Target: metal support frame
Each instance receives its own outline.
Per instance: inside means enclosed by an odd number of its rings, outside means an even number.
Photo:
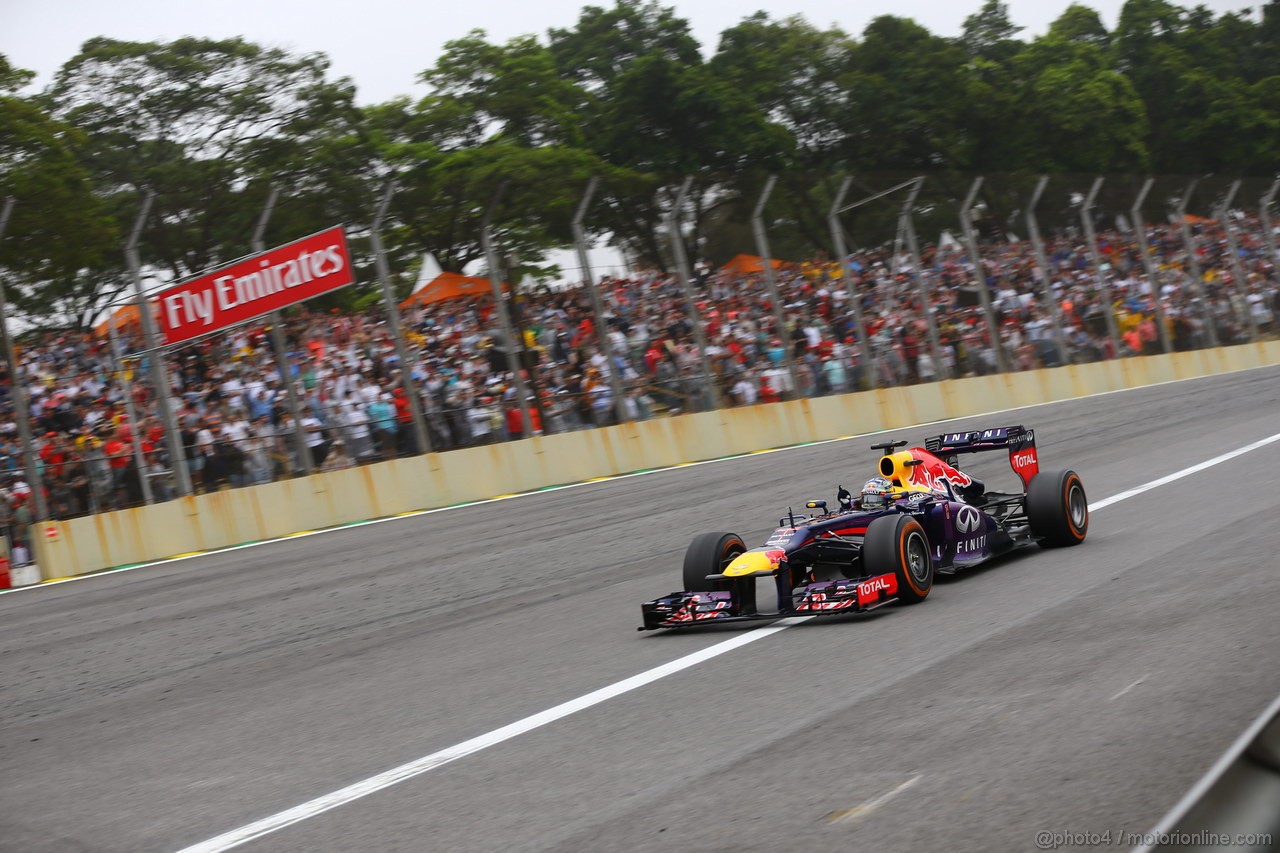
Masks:
[[[1217,319],[1209,300],[1205,297],[1202,274],[1196,252],[1196,244],[1187,219],[1187,207],[1199,182],[1198,178],[1191,179],[1176,208],[1176,215],[1187,258],[1186,270],[1193,295],[1200,299],[1209,346],[1218,347]]]
[[[842,279],[846,287],[850,306],[855,320],[861,365],[865,372],[870,378],[870,388],[880,387],[879,362],[868,336],[861,307],[861,299],[849,270],[848,253],[844,237],[844,232],[839,217],[841,211],[849,208],[841,207],[853,180],[852,175],[845,175],[828,214],[828,224]],[[860,204],[873,199],[864,199]]]
[[[1165,354],[1171,352],[1171,343],[1165,319],[1158,278],[1150,252],[1149,242],[1146,235],[1146,226],[1142,211],[1143,204],[1154,182],[1154,178],[1147,178],[1130,211],[1134,230],[1136,235],[1145,272],[1151,291],[1156,323],[1162,350]]]
[[[996,359],[997,369],[1000,373],[1009,372],[1010,366],[991,303],[990,294],[984,266],[971,216],[973,206],[984,179],[981,175],[974,180],[960,210],[961,225],[974,273],[975,283],[986,321],[987,329]]]
[[[517,402],[522,418],[522,437],[532,436],[533,425],[531,420],[527,386],[522,375],[519,355],[523,347],[523,341],[516,338],[502,290],[502,285],[497,256],[492,239],[492,218],[505,193],[506,183],[497,188],[483,219],[481,233],[482,245],[501,329],[507,348],[508,368],[512,373],[517,395]]]
[[[147,357],[150,367],[151,381],[164,428],[167,446],[179,496],[192,495],[192,485],[184,449],[170,400],[170,388],[164,350],[160,344],[154,318],[147,301],[142,282],[140,257],[136,247],[155,198],[155,191],[147,190],[124,252],[127,264],[134,286],[136,303],[149,352]]]
[[[417,454],[432,452],[432,447],[423,410],[423,402],[413,375],[412,364],[404,337],[398,303],[394,296],[385,249],[381,235],[381,229],[396,187],[390,180],[386,185],[378,204],[370,230],[370,237],[387,317],[400,367],[400,385],[408,401]]]
[[[698,351],[700,367],[703,377],[704,392],[711,409],[719,408],[720,402],[708,357],[704,324],[698,313],[691,284],[692,274],[683,239],[680,215],[693,181],[693,175],[688,175],[684,180],[666,217],[666,225],[681,286],[687,305],[688,314]]]
[[[1038,181],[1025,213],[1025,219],[1035,255],[1040,276],[1042,296],[1042,304],[1047,311],[1051,322],[1053,338],[1062,365],[1071,364],[1070,352],[1067,346],[1062,325],[1061,308],[1053,291],[1053,285],[1043,241],[1038,226],[1036,210],[1049,180],[1048,175],[1042,175]]]
[[[122,382],[128,421],[132,426],[130,432],[135,465],[137,470],[144,501],[148,506],[154,502],[153,493],[141,442],[142,441],[132,393],[132,383],[127,374],[122,356],[123,350],[120,345],[114,317],[108,317],[108,334],[112,357],[116,372]]]
[[[794,352],[787,335],[784,315],[763,218],[763,213],[777,181],[777,175],[770,175],[753,211],[751,223],[757,251],[763,262],[763,270],[772,306],[776,333],[783,343],[784,365],[790,377],[792,386],[797,392],[800,388],[799,379],[794,360]]]
[[[1245,315],[1251,341],[1257,341],[1259,336],[1258,324],[1248,300],[1249,291],[1247,276],[1240,259],[1239,242],[1230,215],[1229,209],[1237,194],[1242,182],[1239,178],[1233,182],[1218,208],[1217,216],[1223,229],[1227,242],[1233,276],[1235,283],[1235,289],[1239,296],[1241,309]]]
[[[1121,345],[1117,321],[1115,315],[1115,298],[1110,274],[1104,270],[1098,247],[1097,238],[1093,220],[1093,210],[1098,195],[1105,181],[1105,177],[1097,176],[1094,181],[1080,209],[1080,217],[1096,279],[1104,301],[1104,316],[1113,357],[1119,356]]]
[[[0,275],[0,335],[7,360],[10,379],[12,402],[22,448],[26,480],[32,494],[33,522],[47,520],[48,514],[42,480],[36,460],[36,456],[30,424],[30,412],[27,404],[25,386],[19,379],[17,362],[7,328],[7,305],[3,277]],[[0,213],[0,241],[3,238],[16,201],[11,197],[7,197]]]
[[[303,473],[308,474],[314,470],[315,464],[311,453],[306,430],[302,424],[302,410],[296,384],[289,366],[282,311],[277,310],[270,313],[272,347],[281,383],[286,393],[286,400],[294,430],[294,437],[298,450],[297,458]],[[279,194],[278,187],[272,185],[250,243],[252,252],[259,253],[264,251],[264,235]]]
[[[598,177],[592,176],[589,181],[571,224],[576,249],[585,285],[592,303],[598,342],[609,368],[608,373],[617,423],[624,423],[629,420],[622,388],[622,379],[604,320],[603,303],[590,265],[586,235],[582,224],[599,183]]]
[[[913,208],[925,181],[925,176],[916,178],[902,207],[899,216],[898,230],[904,236],[913,264],[917,295],[921,303],[922,311],[926,324],[931,356],[934,362],[937,376],[942,379],[951,379],[950,367],[943,358],[937,325],[932,303],[932,291],[921,260],[917,236],[913,220]]]
[[[1280,190],[1280,177],[1277,177],[1268,191],[1260,200],[1259,217],[1264,237],[1273,265],[1273,273],[1280,281],[1280,250],[1277,246],[1277,239],[1273,227],[1270,215],[1270,207]]]

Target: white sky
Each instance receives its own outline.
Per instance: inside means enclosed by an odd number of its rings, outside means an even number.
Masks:
[[[444,43],[477,27],[487,31],[491,40],[502,41],[528,32],[543,35],[550,27],[572,28],[583,5],[613,7],[613,0],[488,0],[476,3],[414,2],[410,0],[227,0],[0,0],[0,51],[16,66],[38,72],[37,87],[47,85],[57,68],[75,55],[83,41],[96,36],[137,41],[169,40],[186,35],[219,38],[241,35],[257,43],[303,52],[323,52],[331,59],[333,75],[354,78],[360,103],[377,103],[402,94],[421,96],[426,90],[414,81],[418,73],[434,64]],[[720,33],[760,7],[777,20],[797,13],[818,26],[835,25],[857,36],[876,15],[891,14],[913,18],[937,35],[958,35],[964,18],[981,8],[982,0],[752,0],[677,0],[662,3],[690,22],[707,55],[714,51]],[[1007,0],[1014,22],[1026,28],[1023,37],[1041,32],[1069,5],[1069,0]],[[1084,0],[1084,4],[1098,10],[1108,28],[1114,27],[1123,0]],[[1261,0],[1199,0],[1218,13],[1261,6]],[[1178,4],[1189,8],[1197,3],[1187,0]]]

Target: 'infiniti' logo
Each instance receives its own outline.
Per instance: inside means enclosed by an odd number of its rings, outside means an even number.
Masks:
[[[977,510],[969,506],[962,506],[956,516],[956,528],[959,533],[972,533],[978,530],[981,524],[981,519]]]

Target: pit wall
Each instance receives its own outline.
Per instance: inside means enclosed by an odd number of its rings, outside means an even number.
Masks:
[[[60,578],[408,512],[521,492],[548,486],[911,425],[1188,378],[1226,373],[1280,362],[1280,342],[1270,342],[957,380],[679,416],[390,461],[279,482],[184,498],[150,506],[37,525],[32,534],[43,579]]]

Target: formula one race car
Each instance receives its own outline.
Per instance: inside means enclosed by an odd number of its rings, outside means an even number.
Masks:
[[[762,547],[748,549],[740,536],[726,532],[697,535],[686,552],[683,569],[684,590],[642,604],[643,630],[802,615],[831,615],[872,610],[892,602],[917,603],[928,597],[936,572],[952,573],[1024,546],[1059,547],[1083,543],[1088,529],[1088,505],[1081,478],[1072,470],[1040,471],[1033,431],[1020,426],[947,434],[926,439],[925,446],[902,450],[905,440],[872,445],[884,453],[878,464],[883,490],[855,497],[841,486],[838,494],[839,508],[829,512],[825,500],[808,501],[805,507],[818,512],[801,518],[789,512]],[[982,482],[956,469],[958,455],[1005,449],[1024,490],[1011,493],[988,491]],[[774,577],[778,601],[776,609],[762,611],[756,607],[756,578]]]

